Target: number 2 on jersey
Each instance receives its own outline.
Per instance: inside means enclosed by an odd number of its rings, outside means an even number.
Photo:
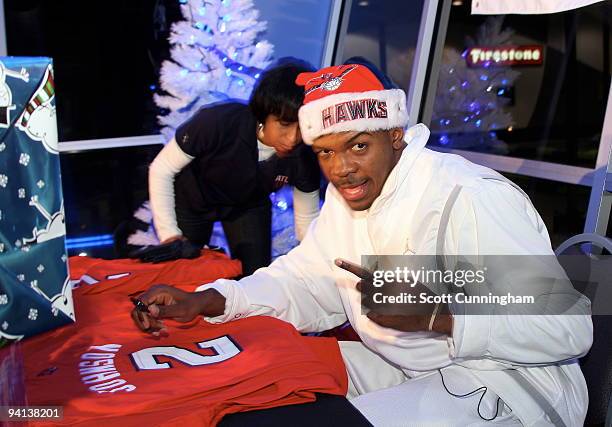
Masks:
[[[241,352],[240,347],[227,335],[215,339],[196,343],[199,348],[210,350],[214,354],[204,355],[188,349],[174,346],[162,346],[146,348],[130,354],[134,366],[139,370],[171,369],[173,365],[169,362],[159,362],[157,358],[161,356],[173,359],[190,366],[199,366],[217,363],[233,358]]]

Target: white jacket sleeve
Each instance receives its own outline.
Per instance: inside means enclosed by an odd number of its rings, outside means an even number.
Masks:
[[[175,209],[174,177],[178,173],[192,161],[193,157],[183,152],[173,137],[170,142],[162,149],[151,164],[149,170],[149,194],[154,225],[160,242],[175,235],[183,235],[177,225]]]
[[[296,240],[302,241],[311,223],[319,215],[319,190],[307,193],[301,191],[294,187],[293,192],[294,221]]]
[[[268,267],[259,269],[252,275],[237,281],[221,279],[211,284],[204,285],[197,289],[215,288],[226,297],[226,305],[224,314],[214,318],[207,318],[210,322],[218,323],[255,315],[266,315],[275,317],[293,324],[299,330],[305,332],[323,331],[344,323],[347,319],[332,273],[333,260],[325,257],[325,242],[330,239],[325,234],[325,206],[319,217],[313,223],[303,242],[286,255],[277,259]]]
[[[509,273],[508,278],[501,281],[503,290],[515,295],[535,294],[536,298],[543,296],[552,304],[571,298],[571,314],[542,313],[534,306],[527,315],[508,312],[480,315],[455,315],[453,321],[453,334],[449,342],[452,356],[459,358],[490,358],[515,364],[547,364],[575,358],[586,354],[592,344],[592,324],[590,314],[590,302],[583,296],[577,298],[572,289],[567,287],[544,289],[544,293],[538,295],[541,288],[530,288],[540,277],[529,268],[504,267]],[[498,181],[486,181],[480,190],[464,189],[458,199],[449,223],[449,232],[444,242],[454,254],[504,255],[503,262],[514,262],[512,255],[528,255],[537,264],[542,263],[556,275],[559,267],[551,247],[547,232],[542,220],[529,200],[508,184]]]

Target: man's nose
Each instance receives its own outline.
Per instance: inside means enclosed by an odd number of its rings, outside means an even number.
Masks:
[[[338,177],[345,177],[352,173],[356,172],[356,164],[347,156],[343,154],[335,154],[333,161],[333,166],[332,173]]]

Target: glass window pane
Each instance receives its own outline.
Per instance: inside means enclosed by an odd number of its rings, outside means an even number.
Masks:
[[[61,168],[66,220],[66,236],[70,240],[112,235],[119,224],[132,218],[134,212],[148,197],[147,177],[149,165],[161,149],[162,145],[149,145],[143,146],[105,149],[61,154]],[[106,245],[90,247],[84,244],[68,248],[69,255],[75,255],[82,251],[86,251],[91,256],[110,258],[115,256],[112,243]]]
[[[168,54],[167,38],[170,24],[179,11],[177,0],[133,0],[129,1],[113,0],[91,4],[73,0],[46,1],[40,0],[4,0],[5,10],[8,54],[18,56],[48,56],[54,59],[59,141],[155,134],[159,131],[156,120],[157,110],[153,102],[151,86],[156,84],[160,63]]]
[[[596,159],[610,83],[610,20],[612,4],[605,2],[568,12],[546,15],[471,16],[469,1],[460,6],[452,6],[436,92],[430,126],[434,135],[430,144],[450,148],[482,152],[594,168]]]
[[[170,46],[168,40],[172,24],[183,19],[179,0],[110,0],[91,4],[75,0],[4,0],[8,54],[16,56],[49,56],[54,60],[59,141],[150,135],[160,133],[157,119],[160,109],[154,104],[153,93],[159,90],[159,73],[162,62],[169,58]],[[254,0],[255,7],[260,13],[259,20],[268,22],[267,31],[259,36],[274,45],[274,57],[289,56],[301,57],[319,66],[322,58],[332,0]]]
[[[261,19],[267,22],[267,30],[264,38],[274,45],[274,57],[294,56],[310,62],[316,67],[320,67],[323,57],[329,20],[334,0],[254,0],[255,5],[260,12]]]
[[[335,62],[340,63],[353,56],[362,56],[374,63],[402,88],[408,93],[408,88],[410,81],[417,42],[424,1],[370,0],[352,0],[346,37],[344,37],[341,58],[337,58]]]
[[[564,241],[573,236],[583,232],[587,211],[591,187],[569,184],[508,173],[502,174],[520,186],[529,196],[532,202],[546,224],[551,240],[553,248],[557,247]]]

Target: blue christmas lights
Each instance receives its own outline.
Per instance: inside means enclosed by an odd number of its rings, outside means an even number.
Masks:
[[[288,207],[288,205],[287,201],[283,200],[281,200],[277,202],[276,205],[281,211],[286,211]]]

